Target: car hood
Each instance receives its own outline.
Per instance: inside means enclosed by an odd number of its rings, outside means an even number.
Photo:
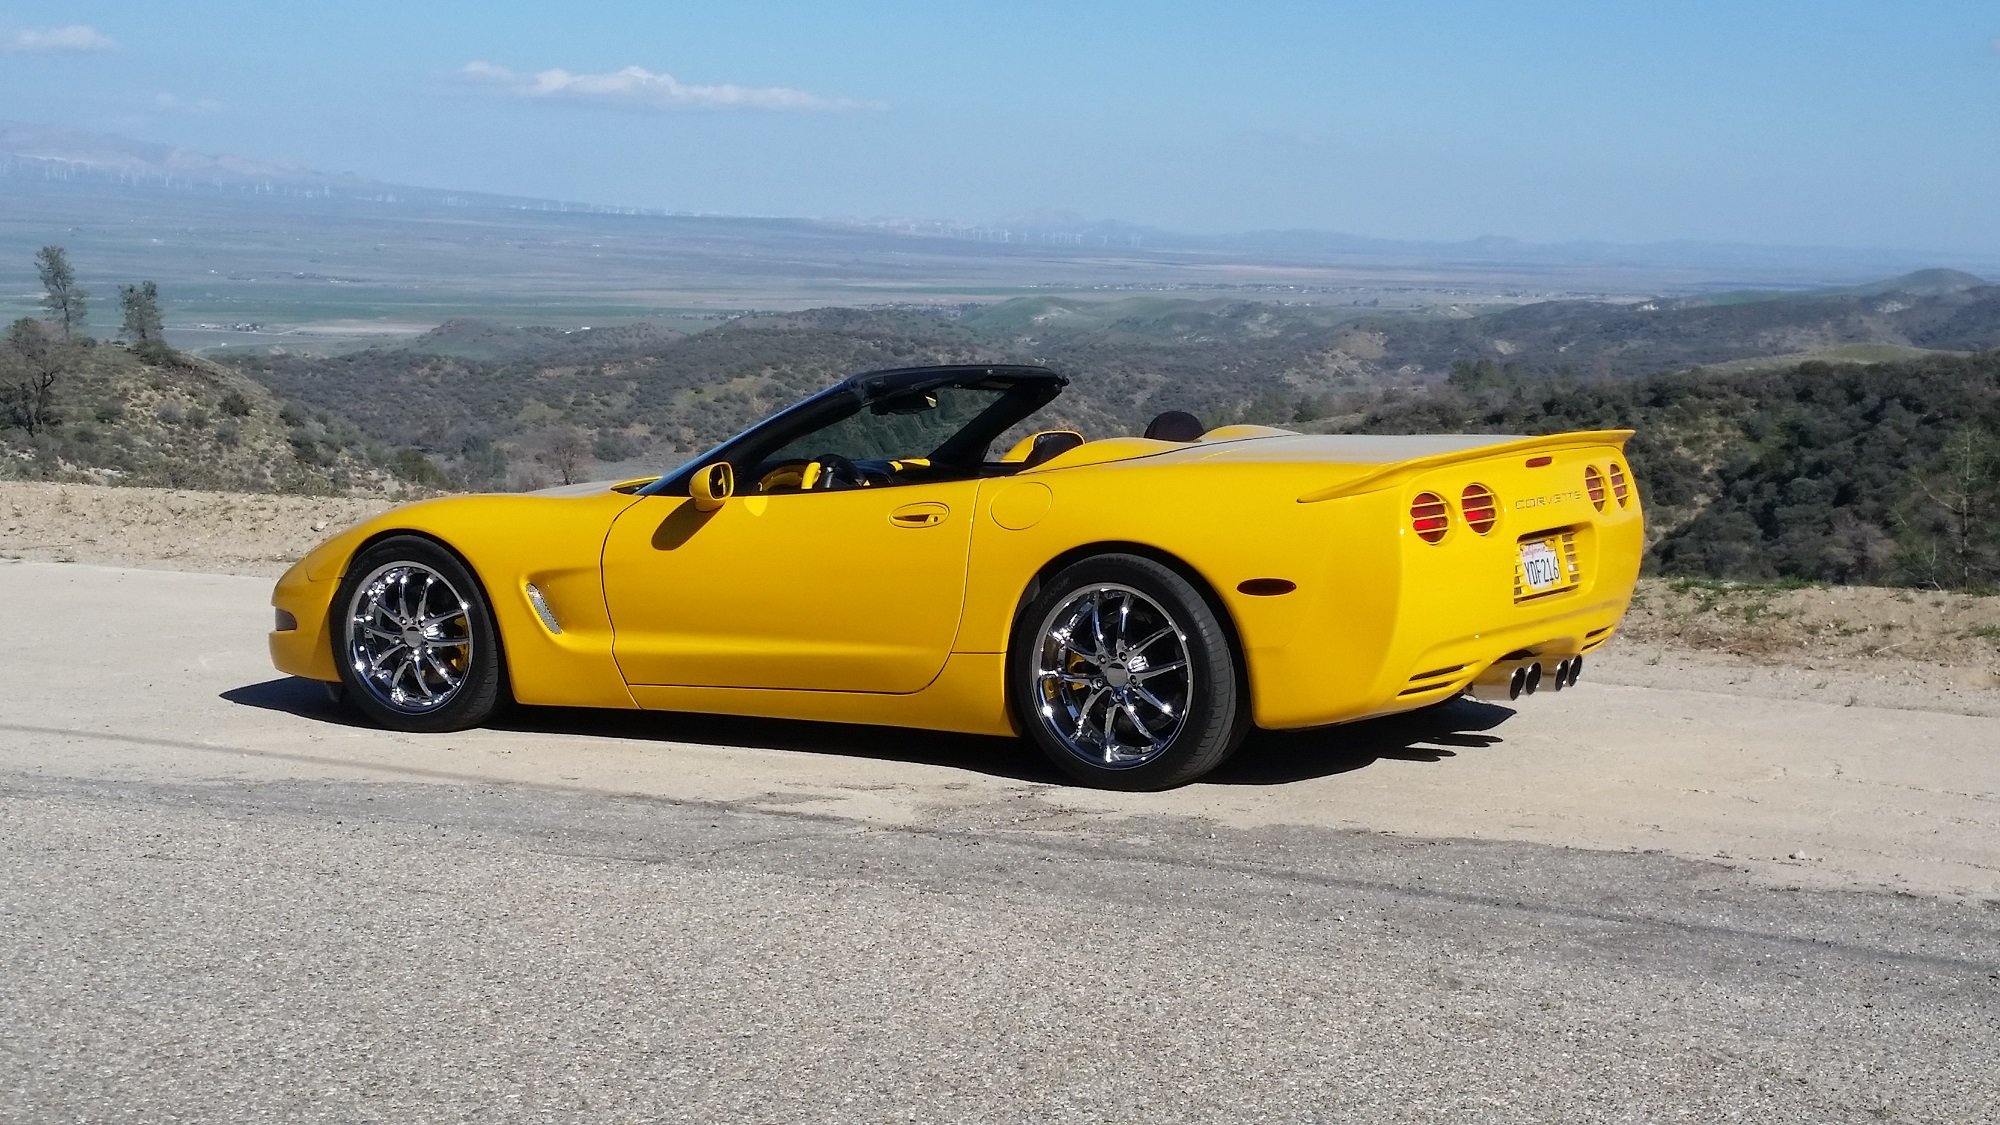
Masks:
[[[530,491],[520,495],[555,497],[578,497],[591,496],[615,491],[630,492],[659,478],[652,476],[638,478],[614,479],[577,483]]]

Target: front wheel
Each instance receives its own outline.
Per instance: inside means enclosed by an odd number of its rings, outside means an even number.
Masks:
[[[1010,694],[1020,726],[1061,769],[1086,784],[1115,789],[1161,789],[1184,784],[1214,769],[1238,747],[1248,727],[1247,703],[1226,629],[1200,592],[1174,570],[1144,557],[1111,553],[1083,560],[1059,572],[1024,608],[1008,660]]]
[[[346,699],[375,722],[392,729],[415,732],[460,730],[479,725],[494,713],[503,698],[502,656],[491,612],[477,580],[458,558],[430,539],[398,535],[371,546],[353,559],[333,601],[333,645]]]

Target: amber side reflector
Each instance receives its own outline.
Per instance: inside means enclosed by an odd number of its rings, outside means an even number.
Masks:
[[[1412,502],[1410,514],[1412,528],[1421,538],[1430,543],[1441,542],[1449,525],[1449,510],[1443,498],[1434,493],[1425,492],[1417,495]]]
[[[1599,511],[1604,510],[1606,496],[1604,478],[1601,472],[1594,466],[1585,466],[1585,483],[1587,492],[1592,503]]]
[[[1247,595],[1256,596],[1276,596],[1289,593],[1296,589],[1296,585],[1293,581],[1277,578],[1256,578],[1245,580],[1238,585],[1239,591]]]
[[[1532,468],[1544,467],[1552,463],[1553,459],[1551,455],[1542,455],[1530,458],[1525,463],[1525,467]]]
[[[1625,473],[1621,466],[1614,462],[1609,467],[1609,475],[1612,492],[1619,506],[1624,507],[1629,503],[1629,483]]]
[[[1491,530],[1497,519],[1497,502],[1492,491],[1482,484],[1474,483],[1466,486],[1461,495],[1461,510],[1466,523],[1476,532],[1483,535]]]

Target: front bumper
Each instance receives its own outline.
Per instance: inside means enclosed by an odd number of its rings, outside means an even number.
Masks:
[[[296,565],[279,579],[271,598],[279,626],[285,624],[287,614],[296,627],[275,629],[268,634],[268,646],[273,664],[279,671],[310,679],[331,682],[339,681],[339,674],[333,658],[329,634],[331,601],[340,581],[338,573],[316,580],[307,575],[305,565]]]

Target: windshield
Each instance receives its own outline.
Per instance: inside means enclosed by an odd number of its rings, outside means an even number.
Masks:
[[[914,395],[906,395],[877,402],[810,433],[805,434],[764,456],[767,463],[816,458],[830,453],[855,461],[911,460],[928,457],[1005,395],[1001,389],[944,386]]]
[[[674,472],[638,490],[641,495],[684,494],[693,467],[724,459],[734,467],[739,491],[746,493],[850,487],[970,478],[1001,469],[986,462],[995,439],[1055,398],[1067,380],[1043,368],[972,365],[946,366],[890,370],[860,374],[771,417]]]

